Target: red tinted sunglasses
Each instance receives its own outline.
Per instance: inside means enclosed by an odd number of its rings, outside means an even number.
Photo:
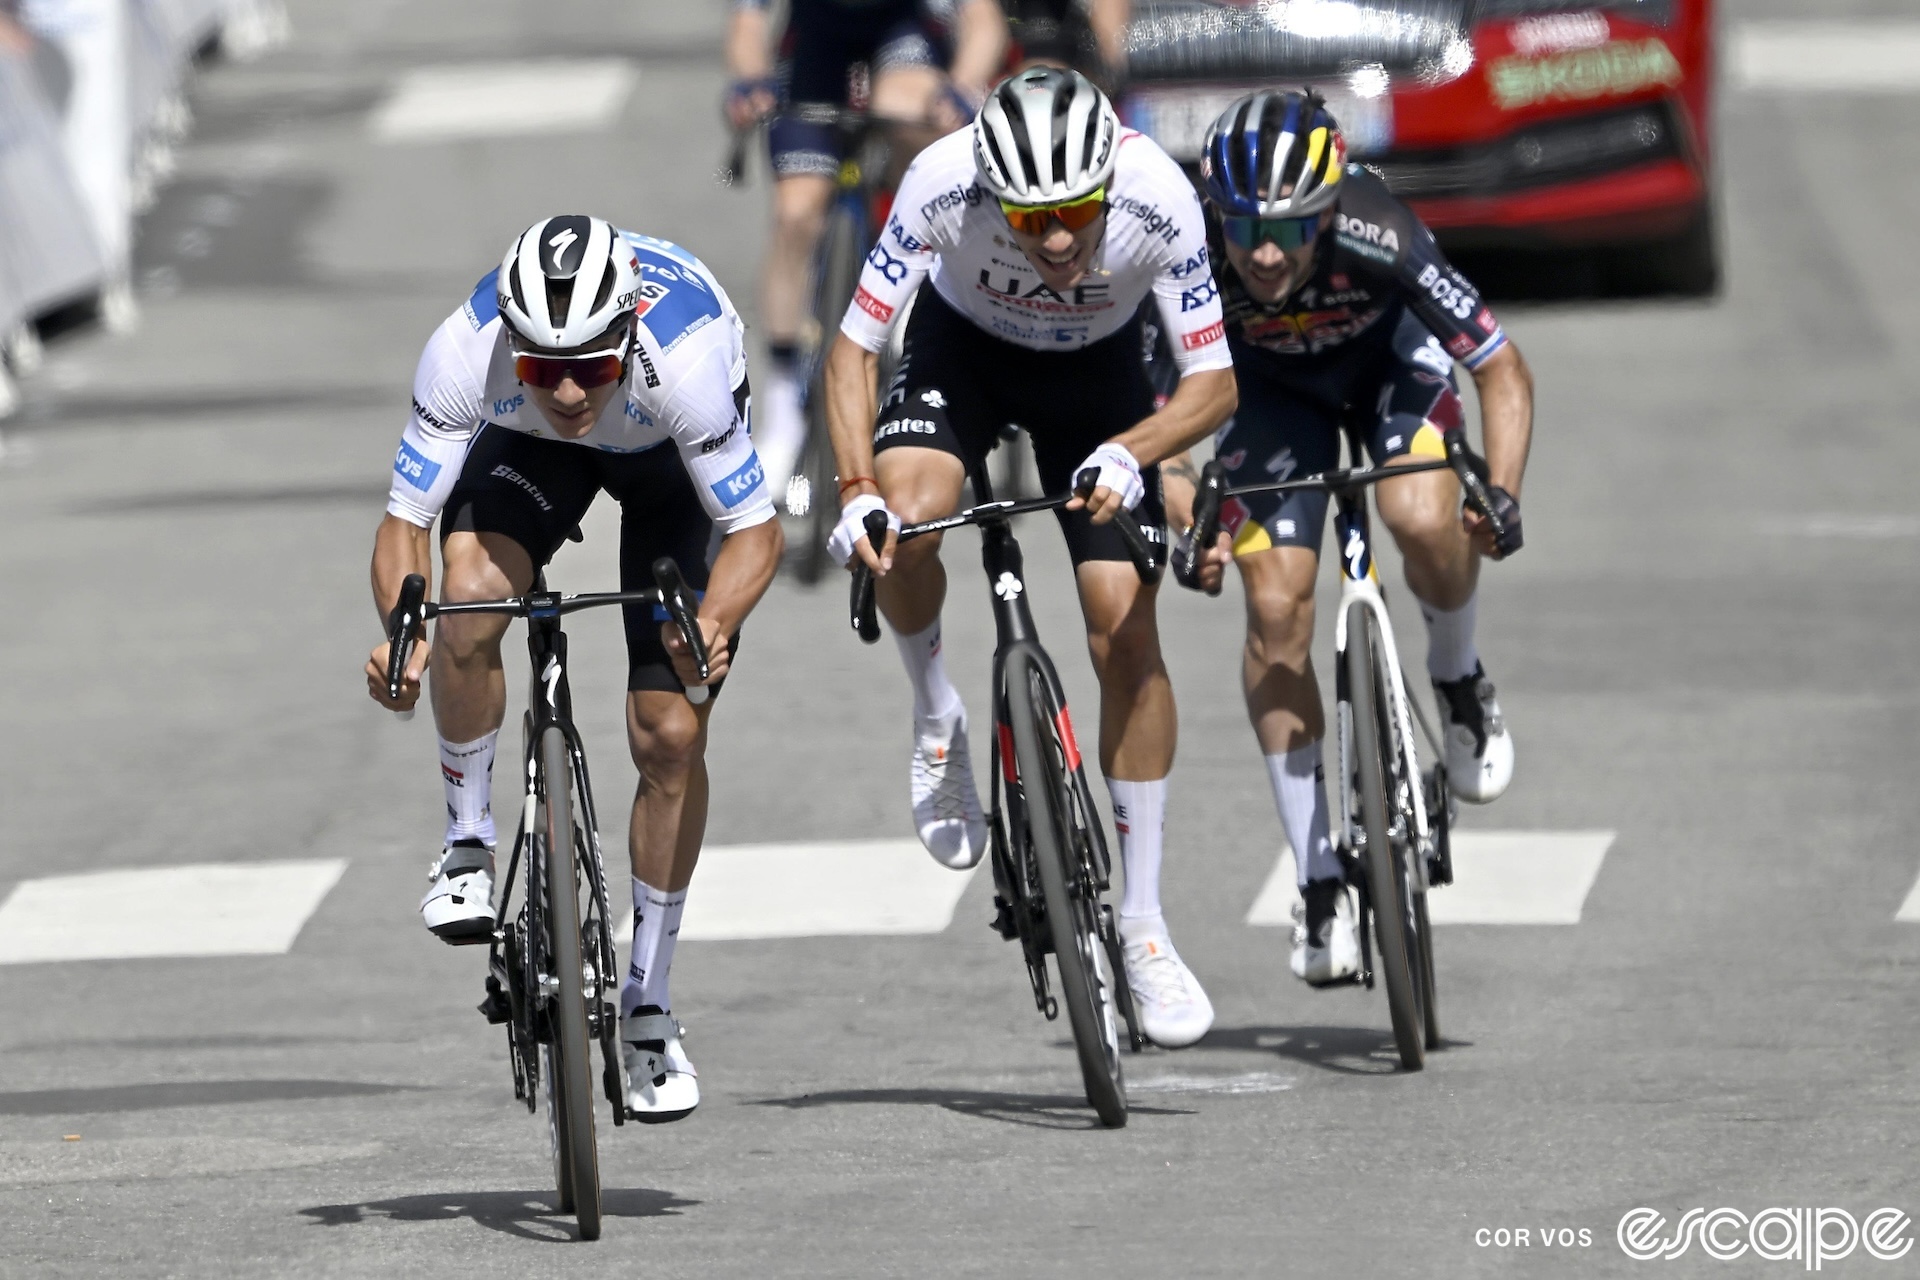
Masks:
[[[547,390],[554,390],[564,381],[570,379],[583,390],[593,390],[621,380],[626,368],[624,348],[573,356],[555,356],[515,352],[514,367],[516,375],[523,383]]]

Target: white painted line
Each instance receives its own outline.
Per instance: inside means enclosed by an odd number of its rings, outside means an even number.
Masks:
[[[1896,913],[1896,921],[1920,923],[1920,880],[1917,881]]]
[[[1819,538],[1874,540],[1894,540],[1920,537],[1920,516],[1890,513],[1824,513],[1805,516],[1800,530],[1805,536]]]
[[[392,95],[374,111],[369,124],[375,140],[385,143],[425,143],[464,139],[588,131],[605,127],[618,116],[636,76],[631,64],[615,58],[467,64],[416,69],[401,76]]]
[[[1172,1074],[1152,1077],[1130,1076],[1125,1083],[1128,1094],[1195,1094],[1240,1095],[1279,1092],[1293,1089],[1295,1078],[1268,1072],[1250,1072],[1233,1075]]]
[[[1728,60],[1735,84],[1747,89],[1829,93],[1875,93],[1920,91],[1920,21],[1863,19],[1852,21],[1806,21],[1754,22],[1735,26]]]
[[[344,871],[347,862],[337,859],[264,863],[190,865],[45,878],[22,882],[0,908],[0,964],[125,958],[284,954]]]
[[[1586,895],[1614,838],[1614,832],[1508,832],[1454,831],[1452,838],[1455,883],[1432,890],[1427,903],[1433,924],[1578,924]],[[1249,912],[1248,925],[1291,925],[1293,904],[1298,900],[1292,851],[1285,850]]]
[[[691,884],[679,938],[683,941],[764,939],[827,936],[928,934],[943,932],[975,870],[956,872],[935,863],[916,839],[712,846],[703,850]],[[627,876],[609,876],[620,897],[609,905],[617,918],[617,937],[630,938],[633,927]]]

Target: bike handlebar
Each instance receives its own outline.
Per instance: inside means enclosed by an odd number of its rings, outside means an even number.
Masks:
[[[1087,468],[1077,475],[1074,489],[1064,494],[1025,500],[1002,500],[985,503],[942,518],[901,526],[896,542],[964,526],[1003,522],[1016,515],[1057,509],[1078,498],[1085,500],[1097,484],[1098,468]],[[852,628],[866,644],[877,643],[881,633],[874,605],[873,574],[856,553],[851,574],[850,608]],[[1144,533],[1130,512],[1124,512],[1113,520],[1142,584],[1158,583],[1162,570]],[[863,522],[876,554],[884,547],[888,526],[886,511],[870,511]]]
[[[495,600],[440,603],[425,601],[426,581],[421,574],[407,574],[388,620],[389,657],[387,679],[389,699],[398,699],[407,664],[416,643],[424,636],[424,622],[437,616],[456,614],[502,614],[514,617],[556,617],[586,609],[617,604],[646,604],[663,606],[689,648],[702,682],[711,676],[710,656],[691,601],[691,595],[675,561],[663,556],[653,564],[656,588],[631,592],[585,593],[567,596],[545,591]],[[698,705],[706,701],[710,691],[702,684],[685,689],[689,702]]]
[[[1340,468],[1300,479],[1226,487],[1226,467],[1215,458],[1204,466],[1194,504],[1193,543],[1196,557],[1213,545],[1219,532],[1220,511],[1226,499],[1253,495],[1313,490],[1331,493],[1354,490],[1400,476],[1451,468],[1460,480],[1468,507],[1486,518],[1497,545],[1506,538],[1506,524],[1497,511],[1486,484],[1486,463],[1465,443],[1464,432],[1452,431],[1443,434],[1446,459],[1429,459],[1401,466]]]

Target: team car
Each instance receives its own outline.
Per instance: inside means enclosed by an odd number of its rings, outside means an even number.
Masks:
[[[1181,0],[1137,3],[1128,34],[1128,89],[1121,116],[1186,165],[1196,163],[1207,126],[1231,102],[1253,87],[1311,85],[1325,98],[1344,131],[1351,158],[1377,172],[1435,233],[1449,254],[1594,249],[1628,291],[1710,294],[1719,280],[1710,157],[1712,0]]]

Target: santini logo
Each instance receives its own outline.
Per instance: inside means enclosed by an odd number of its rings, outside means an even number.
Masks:
[[[1697,1243],[1704,1255],[1727,1262],[1751,1253],[1760,1260],[1801,1262],[1807,1270],[1820,1271],[1824,1262],[1847,1258],[1858,1247],[1881,1261],[1902,1260],[1912,1250],[1911,1218],[1898,1208],[1884,1207],[1857,1221],[1847,1210],[1835,1208],[1768,1208],[1750,1217],[1733,1208],[1690,1209],[1668,1233],[1666,1217],[1655,1209],[1642,1207],[1630,1211],[1618,1222],[1617,1239],[1624,1254],[1639,1261],[1680,1259]]]

